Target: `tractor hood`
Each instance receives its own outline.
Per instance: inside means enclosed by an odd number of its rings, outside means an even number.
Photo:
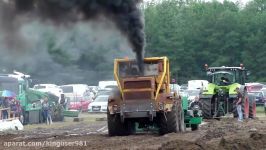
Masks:
[[[227,86],[219,86],[212,83],[210,83],[209,82],[208,87],[206,90],[204,90],[202,94],[205,95],[213,95],[217,92],[215,91],[219,89],[225,89],[223,90],[228,91],[229,95],[235,95],[237,94],[235,90],[236,90],[236,88],[241,86],[240,84],[236,83],[231,84]]]

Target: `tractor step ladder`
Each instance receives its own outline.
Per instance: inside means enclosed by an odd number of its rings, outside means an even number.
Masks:
[[[223,102],[219,102],[218,108],[216,112],[213,117],[215,117],[213,118],[217,117],[218,113],[222,112],[224,116],[225,114],[225,112],[223,106]]]

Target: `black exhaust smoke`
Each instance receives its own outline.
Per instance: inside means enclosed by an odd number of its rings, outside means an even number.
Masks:
[[[39,16],[45,19],[49,19],[57,23],[76,22],[82,20],[92,20],[96,18],[101,15],[105,16],[113,21],[121,32],[127,37],[130,44],[131,44],[132,48],[136,55],[136,59],[138,63],[140,71],[141,73],[143,70],[143,65],[142,67],[144,48],[145,44],[144,23],[141,11],[138,7],[138,5],[142,0],[15,0],[16,11],[21,12],[34,12]]]

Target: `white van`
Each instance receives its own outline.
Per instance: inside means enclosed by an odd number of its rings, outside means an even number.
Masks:
[[[99,81],[99,84],[98,85],[100,89],[111,89],[117,87],[117,82],[115,81]]]
[[[207,89],[208,85],[209,82],[206,80],[189,80],[188,83],[188,90],[203,90]]]
[[[63,91],[63,95],[64,93],[66,97],[83,97],[87,95],[90,89],[88,85],[84,84],[70,84],[66,85],[61,85],[60,87]]]
[[[56,85],[54,84],[37,84],[33,86],[33,89],[43,92],[48,92],[53,94],[59,97],[60,97],[60,96],[63,92],[63,90]]]

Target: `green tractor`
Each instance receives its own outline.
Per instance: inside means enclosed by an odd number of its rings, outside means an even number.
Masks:
[[[248,73],[247,68],[246,70],[241,63],[240,67],[224,67],[226,66],[218,67],[208,67],[208,65],[205,65],[205,69],[206,69],[209,82],[207,89],[203,89],[200,95],[200,101],[203,118],[208,119],[214,118],[218,118],[232,114],[237,117],[236,103],[237,99],[237,95],[236,88],[240,88],[240,90],[243,96],[242,105],[243,117],[248,118],[249,116],[253,116],[255,109],[251,108],[254,106],[249,103],[254,103],[249,98],[245,84],[247,79]]]
[[[6,90],[13,91],[16,95],[16,99],[20,101],[21,108],[22,110],[20,120],[23,124],[32,124],[39,123],[43,122],[42,109],[42,107],[41,100],[43,100],[46,96],[53,109],[51,110],[55,112],[53,118],[54,119],[60,118],[62,110],[58,109],[59,104],[58,103],[59,98],[56,96],[50,93],[46,93],[34,90],[28,87],[31,80],[29,75],[25,75],[21,73],[17,72],[14,71],[14,74],[1,74],[0,77],[0,92]]]
[[[191,102],[189,101],[187,96],[183,96],[181,97],[182,101],[182,106],[184,113],[184,121],[187,128],[191,128],[192,131],[197,130],[202,121],[202,111],[200,107],[200,103],[199,103],[198,99],[194,101]]]

